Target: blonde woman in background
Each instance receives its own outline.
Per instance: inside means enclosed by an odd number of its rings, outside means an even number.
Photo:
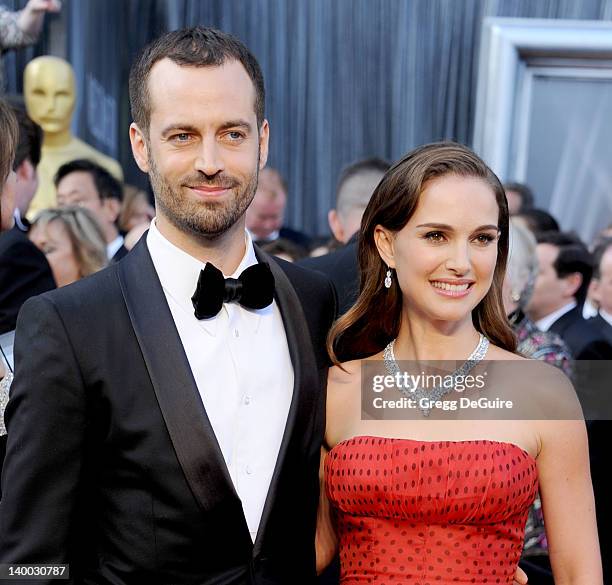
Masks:
[[[124,197],[121,210],[118,219],[119,229],[123,232],[128,233],[136,227],[146,224],[148,226],[155,216],[155,210],[149,201],[147,194],[143,191],[132,185],[124,185]]]
[[[64,207],[66,208],[44,210],[38,215],[30,231],[30,239],[46,256],[51,268],[58,287],[64,286],[96,272],[107,265],[106,245],[103,233],[92,214],[86,209],[82,207]]]

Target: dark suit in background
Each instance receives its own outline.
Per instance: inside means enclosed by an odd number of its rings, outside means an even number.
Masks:
[[[335,314],[334,292],[327,279],[258,252],[258,260],[269,262],[275,278],[275,296],[283,321],[294,372],[293,399],[256,540],[252,543],[242,508],[197,388],[144,238],[125,259],[82,281],[28,301],[20,314],[15,343],[15,380],[6,414],[9,435],[0,504],[0,563],[69,563],[73,583],[188,585],[281,585],[309,583],[314,579],[314,548],[320,451],[325,425],[326,335]]]
[[[575,307],[561,317],[551,325],[550,330],[560,335],[568,346],[575,360],[612,360],[612,346],[598,329],[593,325],[582,317],[581,311],[581,307]]]
[[[591,473],[595,497],[597,520],[605,583],[610,583],[612,578],[612,507],[610,496],[612,489],[612,475],[610,471],[610,447],[612,439],[612,423],[608,420],[588,420],[587,425]],[[586,321],[582,316],[580,307],[576,307],[558,319],[550,328],[561,336],[568,346],[576,360],[612,360],[612,346],[594,320]],[[608,392],[609,380],[597,380],[598,392]]]
[[[0,334],[15,330],[17,315],[24,302],[31,297],[56,288],[55,282],[49,265],[44,255],[28,238],[26,234],[17,227],[0,234]]]
[[[312,258],[308,258],[300,261],[299,265],[324,274],[331,280],[337,292],[339,305],[339,313],[343,314],[348,311],[356,301],[359,291],[358,247],[356,234],[345,246],[331,253]]]
[[[606,321],[599,313],[595,316],[587,321],[591,325],[595,326],[607,341],[608,343],[612,345],[612,325]]]

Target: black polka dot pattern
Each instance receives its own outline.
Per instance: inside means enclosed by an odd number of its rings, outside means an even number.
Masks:
[[[328,454],[325,464],[327,494],[336,511],[341,563],[341,585],[448,585],[456,583],[511,583],[522,550],[525,525],[529,508],[535,497],[538,486],[535,459],[517,445],[487,440],[463,441],[423,441],[360,436],[337,444]]]

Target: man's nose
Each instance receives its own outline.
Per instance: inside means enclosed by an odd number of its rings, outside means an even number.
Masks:
[[[224,165],[220,150],[220,146],[214,137],[202,139],[201,146],[197,157],[195,161],[195,169],[208,176],[214,176],[223,171],[224,169]]]

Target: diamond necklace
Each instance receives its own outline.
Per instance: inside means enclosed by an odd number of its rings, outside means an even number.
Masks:
[[[431,408],[421,406],[421,399],[426,398],[430,403],[438,400],[453,390],[456,380],[460,376],[465,376],[479,362],[485,358],[489,345],[489,340],[481,333],[479,337],[479,341],[474,351],[470,354],[465,362],[459,368],[449,375],[452,379],[452,383],[447,386],[435,387],[431,391],[427,391],[415,384],[411,376],[406,378],[408,383],[406,387],[400,385],[398,389],[402,394],[410,398],[417,400],[417,404],[422,413],[426,418],[430,415]],[[385,348],[383,352],[384,364],[388,373],[394,376],[401,372],[394,354],[394,345],[396,340],[394,338]]]

